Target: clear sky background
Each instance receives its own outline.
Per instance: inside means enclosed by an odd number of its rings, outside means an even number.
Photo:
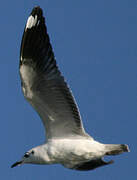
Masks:
[[[0,89],[1,122],[0,131],[0,179],[5,180],[52,180],[56,179],[63,180],[122,180],[137,179],[137,1],[133,0],[71,0],[67,1],[63,0],[38,0],[40,1],[25,0],[21,1],[17,0],[11,1],[5,0],[1,1],[0,20],[0,80],[1,84]],[[83,119],[85,130],[97,140],[103,143],[124,143],[129,144],[131,152],[114,157],[109,158],[115,160],[114,164],[91,171],[85,172],[74,171],[65,168],[60,165],[25,165],[11,169],[10,166],[22,156],[28,150],[40,144],[45,140],[44,133],[44,129],[39,117],[29,104],[25,100],[21,91],[19,72],[19,56],[20,46],[23,30],[27,19],[32,9],[35,5],[40,5],[43,9],[51,41],[57,61],[61,70],[70,86],[77,101]]]

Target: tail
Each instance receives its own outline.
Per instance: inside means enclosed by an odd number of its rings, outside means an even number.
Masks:
[[[106,154],[104,155],[116,155],[120,154],[124,152],[129,152],[129,150],[128,145],[122,144],[106,144],[105,146],[106,150]]]

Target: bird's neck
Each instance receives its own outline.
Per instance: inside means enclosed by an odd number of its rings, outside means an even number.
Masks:
[[[37,154],[37,156],[39,160],[41,163],[42,164],[53,164],[54,162],[54,161],[50,156],[49,152],[48,151],[48,144],[42,144],[44,145],[37,146],[35,149],[35,150]]]

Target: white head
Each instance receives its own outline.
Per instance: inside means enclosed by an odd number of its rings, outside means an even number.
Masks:
[[[49,164],[49,159],[48,155],[46,151],[46,148],[43,148],[43,146],[39,146],[37,147],[32,149],[26,152],[20,161],[18,161],[11,166],[11,168],[27,163],[34,164]]]

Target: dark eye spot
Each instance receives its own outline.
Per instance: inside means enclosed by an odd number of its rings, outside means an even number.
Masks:
[[[34,154],[34,153],[33,149],[31,153]]]

